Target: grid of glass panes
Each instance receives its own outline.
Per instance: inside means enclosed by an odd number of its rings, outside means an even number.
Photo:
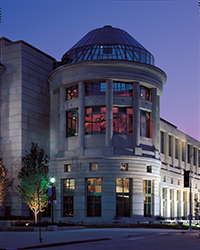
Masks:
[[[116,178],[116,215],[122,217],[129,217],[130,215],[130,179],[126,178]]]
[[[85,134],[101,134],[105,133],[106,129],[106,107],[103,107],[97,106],[95,107],[86,107],[85,110]]]
[[[122,96],[133,97],[133,84],[131,83],[120,83],[114,82],[113,85],[113,95],[116,96]]]
[[[75,183],[75,179],[64,179],[63,182],[63,217],[73,217],[74,215],[74,197]]]
[[[150,138],[152,139],[153,137],[153,122],[152,117],[150,112],[142,110],[140,110],[140,136]]]
[[[66,133],[66,137],[77,136],[78,134],[78,109],[73,109],[71,110],[66,112],[66,119],[67,121],[66,120],[67,127],[66,125],[67,130]]]
[[[151,180],[143,180],[143,187],[144,203],[144,217],[151,217],[152,213],[152,200],[151,189],[152,191],[151,184]]]
[[[140,62],[149,64],[154,65],[154,57],[147,51],[133,46],[116,44],[117,45],[109,45],[91,44],[93,45],[88,45],[76,48],[67,52],[62,58],[62,63],[64,64],[71,63],[79,61],[95,60],[104,59],[111,59],[124,60]]]
[[[87,181],[87,217],[101,217],[101,204],[102,186],[102,179],[100,178],[88,178]]]
[[[78,98],[78,85],[73,86],[68,88],[66,88],[66,100],[68,100]]]
[[[140,86],[140,97],[143,101],[144,100],[152,101],[152,90],[146,87],[142,86]]]
[[[92,82],[90,83],[85,83],[85,96],[89,96],[102,95],[106,95],[106,82]]]
[[[118,133],[133,135],[133,108],[119,107],[113,107],[113,132]]]

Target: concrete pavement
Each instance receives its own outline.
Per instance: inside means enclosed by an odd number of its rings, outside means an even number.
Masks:
[[[39,232],[6,232],[4,231],[0,232],[0,250],[12,250],[33,249],[38,248],[53,247],[61,245],[74,244],[85,242],[100,241],[109,241],[109,240],[132,237],[146,237],[151,235],[155,235],[178,233],[184,232],[185,233],[191,233],[183,230],[156,229],[136,228],[110,228],[98,229],[79,229],[75,230],[55,231],[47,232],[49,231],[42,231],[41,235],[43,240],[40,244],[39,236]],[[193,231],[192,233],[199,237],[199,231]]]

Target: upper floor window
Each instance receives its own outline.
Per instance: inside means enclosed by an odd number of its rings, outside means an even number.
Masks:
[[[178,140],[179,139],[175,138],[175,158],[178,159]]]
[[[190,146],[191,145],[187,144],[187,163],[190,163],[190,156],[191,158],[190,153]]]
[[[66,123],[68,125],[66,126],[67,130],[66,133],[66,137],[77,136],[78,134],[78,109],[73,109],[67,112],[66,113],[66,121],[67,119]]]
[[[153,138],[153,123],[151,115],[151,113],[143,110],[140,110],[140,136],[149,138]]]
[[[102,95],[106,95],[106,82],[93,82],[89,83],[86,83],[85,86],[85,96],[89,96]]]
[[[160,150],[162,151],[160,152],[164,154],[164,133],[165,132],[161,131],[161,138],[160,136],[161,144],[160,145],[161,149]]]
[[[185,142],[182,142],[182,161],[186,161],[185,160],[186,146]]]
[[[151,91],[152,93],[151,89],[148,88],[143,86],[140,86],[140,97],[143,101],[144,100],[152,101],[152,96]]]
[[[103,107],[97,106],[95,107],[91,107],[85,108],[85,134],[100,134],[105,133],[106,127],[106,107]]]
[[[131,83],[118,83],[114,82],[113,85],[113,95],[116,96],[124,96],[133,97],[133,84]]]
[[[66,100],[68,100],[78,98],[78,85],[73,86],[68,88],[66,88]]]
[[[133,108],[119,107],[113,107],[113,130],[114,132],[126,134],[133,135]]]
[[[168,152],[170,157],[171,155],[172,157],[172,136],[170,134],[168,138],[169,138],[169,146],[168,144],[169,148],[169,152]]]
[[[194,146],[193,151],[193,165],[197,166],[196,165],[196,150]]]

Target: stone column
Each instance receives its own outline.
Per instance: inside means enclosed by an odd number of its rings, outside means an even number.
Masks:
[[[63,87],[60,87],[60,135],[59,150],[61,154],[64,152],[65,148],[66,129],[66,122],[65,105],[66,95],[66,91],[65,87],[61,86]]]
[[[139,82],[135,82],[137,83],[134,83],[134,92],[133,109],[134,122],[133,135],[133,147],[138,147],[140,144],[140,86]]]
[[[158,111],[157,104],[157,90],[158,89],[154,88],[152,90],[152,97],[153,103],[152,108],[152,112],[153,128],[153,146],[154,146],[156,150],[158,150],[157,145],[157,137],[159,132],[160,132],[157,128]]]
[[[85,144],[85,85],[83,81],[80,81],[79,84],[79,148],[84,148]]]
[[[106,81],[106,142],[105,146],[108,147],[112,147],[113,141],[113,81],[110,79]]]

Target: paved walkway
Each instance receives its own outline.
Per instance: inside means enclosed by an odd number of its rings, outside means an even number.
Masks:
[[[188,234],[190,232],[181,230],[157,229],[152,229],[130,228],[108,228],[104,229],[79,229],[75,230],[55,231],[48,232],[43,230],[41,234],[43,240],[40,244],[39,236],[39,232],[0,232],[0,250],[16,250],[36,248],[47,247],[52,247],[57,245],[74,244],[80,242],[108,240],[109,239],[124,238],[132,236],[138,237],[151,235],[157,235],[170,233],[179,233],[183,232]],[[199,231],[192,231],[193,234],[199,235]]]

